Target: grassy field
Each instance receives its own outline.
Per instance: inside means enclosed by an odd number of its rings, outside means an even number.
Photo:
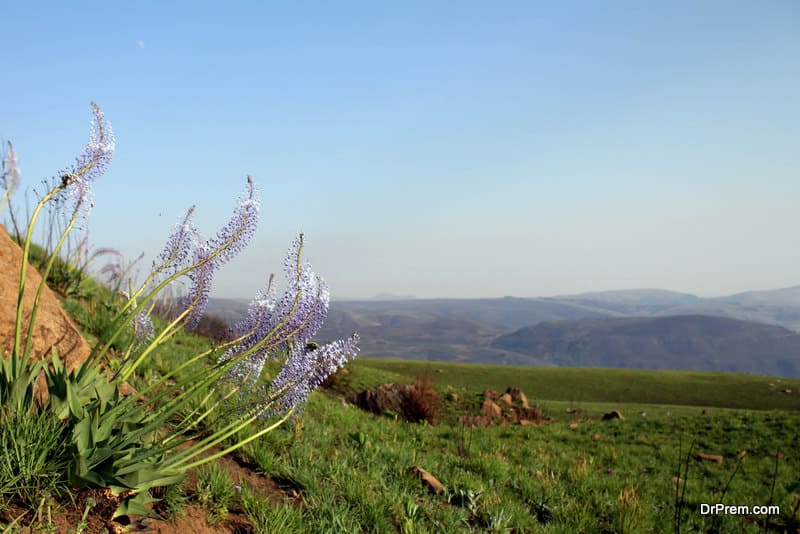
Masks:
[[[325,388],[312,395],[304,415],[248,445],[234,458],[222,459],[191,474],[184,483],[157,492],[156,510],[166,518],[164,522],[141,521],[134,527],[179,533],[202,524],[203,532],[532,532],[797,532],[800,485],[800,381],[736,374],[605,369],[528,368],[359,358]],[[405,422],[395,414],[375,415],[360,410],[347,401],[358,391],[391,382],[412,383],[420,377],[429,376],[439,397],[439,420],[436,425]],[[0,512],[0,532],[93,532],[92,514],[102,514],[84,500],[53,496],[27,512],[9,500],[4,503],[14,514]],[[487,388],[503,392],[509,385],[523,390],[547,419],[540,425],[507,424],[473,428],[459,423],[459,417],[479,414]],[[134,378],[133,386],[140,387],[212,344],[206,339],[181,333],[160,348]],[[702,504],[775,505],[781,510],[773,514],[702,515]],[[103,323],[73,302],[67,304],[91,338]],[[444,490],[433,493],[414,473],[413,468],[422,467],[443,483]],[[602,414],[613,409],[621,411],[625,420],[602,421]],[[69,518],[67,529],[48,518],[60,515]],[[703,460],[698,454],[719,456]]]
[[[412,381],[416,376],[427,375],[441,388],[464,388],[477,391],[485,389],[505,390],[510,385],[526,391],[529,398],[550,401],[624,403],[698,406],[768,410],[773,409],[800,410],[800,379],[787,379],[729,373],[719,373],[692,371],[657,371],[634,369],[607,369],[499,366],[438,362],[426,362],[361,358],[353,366],[356,373],[370,369],[383,370]]]
[[[721,409],[679,408],[616,404],[627,419],[602,422],[598,404],[581,412],[568,414],[561,404],[548,403],[549,423],[541,426],[515,425],[469,428],[447,419],[437,426],[415,424],[369,414],[343,404],[335,395],[315,395],[304,418],[249,449],[260,470],[272,478],[288,479],[299,492],[305,505],[282,510],[298,531],[331,532],[674,532],[676,527],[685,532],[762,532],[766,525],[764,516],[702,516],[701,504],[780,505],[781,513],[770,518],[770,529],[797,528],[797,482],[800,472],[797,455],[800,412]],[[483,398],[479,389],[456,383],[460,400],[445,402],[445,414],[472,413]],[[440,495],[432,494],[409,471],[415,465],[425,468],[447,487]],[[396,378],[396,373],[381,376],[376,370],[383,362],[364,360],[352,366],[351,375],[358,379],[360,366],[377,383]],[[491,376],[493,370],[505,375],[506,369],[484,367],[485,378],[505,381]],[[664,391],[677,384],[680,374],[670,373]],[[721,462],[696,459],[701,453],[722,456]],[[613,383],[615,371],[604,371],[607,379]],[[267,521],[262,532],[270,532],[274,525]]]
[[[329,389],[313,396],[304,417],[246,448],[245,457],[255,471],[281,484],[279,496],[246,493],[256,532],[675,532],[752,532],[796,530],[800,468],[798,433],[800,415],[795,381],[725,374],[579,369],[541,369],[362,359],[353,362]],[[343,401],[357,390],[395,381],[409,382],[426,373],[434,380],[442,402],[439,425],[407,423],[394,417],[368,414]],[[543,408],[549,422],[540,426],[509,425],[473,428],[458,424],[458,416],[479,413],[485,388],[504,391],[507,386],[520,387]],[[721,502],[730,505],[779,505],[777,515],[700,515],[701,505]],[[431,492],[410,472],[416,465],[427,470],[446,487],[439,495]],[[601,415],[614,408],[623,412],[625,420],[602,421]],[[720,455],[721,461],[697,459],[699,454]],[[745,395],[752,390],[756,401],[748,406]],[[774,393],[772,383],[793,393]],[[184,497],[197,500],[192,489]],[[580,400],[569,393],[582,390]]]

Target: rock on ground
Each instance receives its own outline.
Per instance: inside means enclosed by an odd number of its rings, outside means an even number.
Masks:
[[[89,356],[91,349],[69,316],[63,311],[55,294],[45,285],[40,300],[32,334],[31,360],[35,361],[52,356],[54,347],[69,371],[74,369]],[[22,250],[8,234],[4,228],[0,225],[0,344],[4,355],[7,359],[13,349],[22,254]],[[36,291],[41,281],[41,276],[30,264],[26,272],[26,284],[23,302],[23,340],[28,327]],[[45,377],[41,376],[37,382],[35,392],[37,398],[41,400],[46,393]]]

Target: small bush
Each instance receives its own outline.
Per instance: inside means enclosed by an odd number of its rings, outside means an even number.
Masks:
[[[406,419],[413,422],[419,422],[426,421],[430,424],[435,424],[438,420],[441,409],[441,401],[429,375],[425,374],[416,378],[413,386],[409,391],[408,399],[405,416]]]
[[[194,332],[196,334],[207,338],[216,342],[222,342],[228,340],[230,327],[225,320],[218,316],[212,314],[206,313],[201,318]]]

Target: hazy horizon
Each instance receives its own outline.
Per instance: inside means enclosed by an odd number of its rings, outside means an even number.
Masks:
[[[666,288],[615,288],[594,290],[574,293],[543,294],[537,295],[499,295],[477,296],[464,295],[448,296],[420,296],[408,294],[398,294],[390,292],[380,292],[372,295],[355,297],[348,295],[342,295],[332,294],[331,300],[355,301],[378,300],[398,300],[411,299],[418,300],[463,299],[499,299],[508,298],[531,299],[579,296],[594,293],[617,293],[643,291],[662,291],[710,299],[728,297],[742,293],[779,291],[786,290],[796,290],[800,293],[800,285],[771,288],[752,288],[731,293],[717,294],[700,294],[674,290]],[[225,295],[217,293],[212,297],[222,299],[245,300],[251,300],[253,296],[235,295]]]
[[[116,247],[132,258],[145,252],[144,268],[158,254],[176,218],[195,203],[198,227],[209,237],[225,223],[249,173],[260,187],[263,204],[259,231],[248,250],[216,275],[212,296],[249,299],[282,264],[285,252],[298,232],[306,233],[306,256],[337,296],[360,299],[387,292],[424,298],[543,297],[622,288],[658,288],[702,296],[722,296],[748,291],[799,285],[800,115],[800,3],[778,0],[767,2],[518,2],[294,3],[290,4],[177,2],[168,4],[50,3],[4,5],[4,83],[0,111],[0,138],[14,142],[22,171],[18,208],[26,192],[71,163],[86,141],[90,101],[98,102],[115,130],[117,151],[107,174],[94,184],[95,206],[88,224],[92,244]]]

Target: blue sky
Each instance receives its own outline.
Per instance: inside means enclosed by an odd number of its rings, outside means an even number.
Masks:
[[[249,250],[217,275],[215,296],[250,297],[282,263],[284,253],[298,232],[306,233],[306,255],[330,285],[334,296],[366,297],[385,292],[430,297],[543,296],[592,290],[657,287],[707,296],[800,284],[800,103],[800,3],[790,1],[625,2],[163,2],[21,2],[4,4],[0,136],[16,144],[24,186],[33,187],[71,162],[86,141],[90,101],[97,101],[114,127],[118,148],[108,173],[95,183],[95,207],[89,223],[91,241],[152,259],[162,247],[173,221],[193,203],[204,234],[213,235],[226,221],[249,173],[260,186],[263,202],[260,229]]]

